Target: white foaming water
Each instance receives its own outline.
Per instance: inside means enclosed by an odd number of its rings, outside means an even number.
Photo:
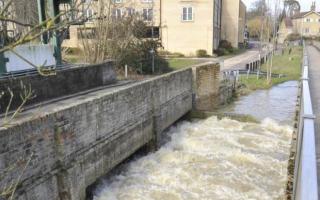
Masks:
[[[158,151],[130,163],[122,173],[103,183],[97,189],[94,200],[204,200],[241,199],[250,200],[257,199],[261,200],[280,199],[285,199],[285,195],[287,179],[287,171],[292,133],[292,128],[285,126],[281,126],[270,120],[265,120],[260,124],[244,123],[228,119],[218,120],[215,116],[206,120],[193,123],[184,122],[177,127],[171,130],[172,140]]]

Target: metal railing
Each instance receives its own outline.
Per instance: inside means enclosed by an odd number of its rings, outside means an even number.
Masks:
[[[299,129],[297,137],[297,147],[295,164],[294,177],[294,189],[293,194],[295,200],[318,200],[318,192],[317,173],[316,152],[315,129],[315,116],[313,112],[312,106],[310,89],[309,84],[309,66],[308,55],[304,44],[303,62],[302,71],[303,74],[301,82],[301,96]]]

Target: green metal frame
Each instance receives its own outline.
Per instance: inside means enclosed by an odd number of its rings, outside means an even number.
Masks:
[[[71,3],[71,0],[38,0],[39,21],[40,23],[44,22],[47,18],[47,14],[50,18],[55,18],[60,13],[59,6],[62,3]],[[53,45],[54,49],[54,56],[56,60],[56,65],[61,65],[62,61],[61,50],[61,41],[59,37],[59,33],[58,31],[54,31],[52,37],[50,38],[49,39],[47,34],[42,35],[42,42],[45,44],[51,43]],[[54,21],[55,24],[59,23],[60,19],[58,19]]]
[[[42,23],[47,20],[47,16],[50,18],[55,18],[60,13],[59,6],[62,3],[71,3],[72,0],[37,0],[38,6],[39,19],[39,23]],[[49,39],[49,37],[47,33],[42,35],[41,38],[42,43],[45,44],[51,43],[53,45],[54,49],[54,56],[56,61],[56,65],[58,65],[58,66],[62,64],[61,47],[61,41],[59,37],[59,33],[58,31],[54,31]],[[6,68],[6,64],[7,60],[4,56],[4,53],[0,53],[0,74],[5,73],[7,72]],[[59,23],[60,19],[58,19],[54,21],[55,24]],[[45,24],[43,28],[47,28]]]
[[[0,53],[0,75],[7,72],[6,65],[7,60],[6,59],[4,56],[4,53]]]

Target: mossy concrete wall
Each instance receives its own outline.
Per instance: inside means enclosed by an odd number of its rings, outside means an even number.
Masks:
[[[0,181],[0,188],[4,188],[8,184],[17,182],[22,174],[14,199],[23,200],[84,200],[86,188],[142,147],[146,145],[156,147],[163,136],[163,132],[175,122],[194,108],[201,110],[210,110],[219,104],[219,65],[212,63],[174,72],[132,84],[103,89],[65,99],[61,101],[45,105],[36,109],[29,110],[22,114],[10,124],[5,127],[0,128],[0,171],[5,172],[3,177]],[[31,160],[28,164],[29,157]]]
[[[9,170],[4,178],[0,180],[0,188],[4,188],[9,183],[17,181],[20,174],[23,173],[15,198],[21,200],[54,200],[58,199],[65,200],[84,200],[86,188],[141,147],[149,143],[156,144],[163,131],[192,109],[192,69],[186,69],[130,85],[97,91],[86,95],[65,100],[49,105],[25,113],[8,126],[0,129],[0,172],[14,166],[13,170]],[[26,171],[22,170],[32,155],[32,160],[26,167]]]

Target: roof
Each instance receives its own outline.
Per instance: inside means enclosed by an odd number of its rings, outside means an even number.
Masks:
[[[297,13],[291,17],[293,18],[291,19],[295,19],[302,18],[307,15],[312,13],[316,13],[316,14],[320,15],[320,12],[310,11],[306,11],[308,12],[301,12]]]

